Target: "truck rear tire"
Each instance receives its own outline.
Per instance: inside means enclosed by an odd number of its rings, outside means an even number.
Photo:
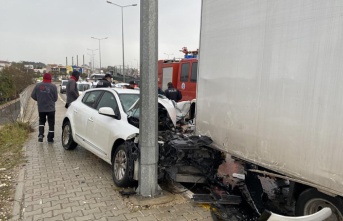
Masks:
[[[311,189],[307,189],[300,194],[296,203],[295,208],[295,215],[298,216],[309,215],[321,210],[321,209],[325,207],[329,207],[331,209],[332,213],[328,220],[343,221],[343,202],[341,198],[337,196],[336,197],[332,197],[325,194],[313,188],[309,188]]]

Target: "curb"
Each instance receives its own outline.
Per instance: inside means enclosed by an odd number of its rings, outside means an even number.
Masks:
[[[11,220],[14,221],[20,220],[21,218],[22,205],[22,201],[24,194],[24,183],[26,168],[24,165],[20,170],[19,172],[18,179],[18,185],[17,183],[14,199],[13,209],[12,212],[12,216]],[[22,150],[25,154],[26,156],[26,145],[24,145],[23,150]]]

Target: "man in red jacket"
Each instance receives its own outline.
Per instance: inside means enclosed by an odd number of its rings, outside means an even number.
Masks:
[[[51,83],[52,75],[46,72],[43,77],[43,82],[38,83],[33,90],[31,96],[37,102],[39,115],[39,129],[38,142],[43,142],[44,134],[44,129],[46,121],[48,119],[49,131],[47,137],[48,143],[53,143],[54,134],[55,114],[55,103],[58,98],[56,85]]]

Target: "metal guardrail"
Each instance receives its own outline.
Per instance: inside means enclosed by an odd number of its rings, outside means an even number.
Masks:
[[[0,125],[3,125],[10,122],[18,120],[19,121],[24,121],[25,116],[25,110],[27,106],[34,85],[31,85],[24,89],[24,90],[21,94],[20,92],[19,98],[16,99],[8,102],[4,104],[0,105]]]
[[[31,95],[34,85],[32,85],[28,86],[21,94],[20,92],[20,99],[19,97],[20,103],[20,112],[18,118],[19,121],[24,121],[25,116],[24,115],[24,110],[26,109],[28,101]]]

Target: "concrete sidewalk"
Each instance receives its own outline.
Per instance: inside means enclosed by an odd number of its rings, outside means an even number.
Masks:
[[[145,221],[152,220],[212,220],[209,210],[194,205],[187,199],[178,194],[174,195],[170,193],[169,198],[164,204],[157,203],[150,206],[136,207],[137,198],[133,197],[127,198],[120,195],[117,188],[112,181],[111,170],[111,166],[94,155],[90,152],[79,146],[74,151],[68,151],[64,150],[61,144],[61,134],[62,120],[66,110],[61,98],[56,104],[55,144],[48,144],[45,138],[43,143],[37,143],[38,129],[38,123],[36,123],[36,131],[30,135],[30,137],[25,146],[25,151],[27,158],[26,166],[20,171],[18,186],[16,192],[16,201],[13,212],[14,216],[12,220],[47,220],[51,221],[58,220],[117,220]],[[36,107],[34,101],[30,98],[29,106]]]

